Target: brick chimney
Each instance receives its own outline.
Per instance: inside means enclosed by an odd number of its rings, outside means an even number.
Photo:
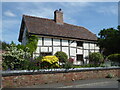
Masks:
[[[54,19],[57,24],[63,24],[63,13],[61,9],[54,11]]]

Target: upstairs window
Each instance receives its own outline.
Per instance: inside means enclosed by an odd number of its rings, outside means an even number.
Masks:
[[[83,61],[83,55],[81,54],[77,54],[76,59],[77,57],[77,61]]]
[[[83,42],[81,41],[77,41],[77,46],[78,46],[82,47],[83,46]]]

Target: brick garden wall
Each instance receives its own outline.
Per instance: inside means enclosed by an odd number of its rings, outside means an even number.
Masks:
[[[83,71],[71,72],[54,73],[42,74],[42,73],[30,75],[13,75],[3,76],[2,79],[2,87],[19,87],[26,86],[37,85],[51,83],[63,82],[76,80],[87,79],[100,78],[104,78],[110,73],[114,75],[116,77],[120,77],[120,70],[119,68],[117,69],[109,69],[91,70]]]

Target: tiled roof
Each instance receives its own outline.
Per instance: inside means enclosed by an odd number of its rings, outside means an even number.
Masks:
[[[31,16],[23,15],[23,18],[20,31],[19,40],[20,42],[22,39],[22,37],[25,24],[28,30],[28,34],[29,33],[40,35],[45,35],[50,36],[48,35],[53,36],[64,37],[77,39],[92,40],[97,40],[97,39],[96,35],[91,32],[85,28],[80,26],[77,26],[65,23],[61,25],[62,24],[57,24],[54,20],[50,19],[35,17]]]

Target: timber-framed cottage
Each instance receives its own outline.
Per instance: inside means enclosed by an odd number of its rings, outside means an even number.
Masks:
[[[87,58],[90,52],[99,52],[99,48],[97,45],[97,39],[96,35],[91,32],[87,29],[83,27],[69,24],[64,22],[63,19],[63,13],[61,9],[54,11],[54,19],[50,19],[37,17],[25,15],[23,15],[20,31],[19,35],[19,39],[18,39],[21,44],[25,45],[27,41],[26,32],[27,31],[29,35],[38,35],[39,38],[37,46],[38,46],[35,53],[34,51],[34,57],[36,57],[40,55],[44,56],[47,55],[54,55],[57,51],[61,51],[65,52],[68,56],[75,59],[74,64],[76,65],[80,65],[84,63],[85,64],[89,63],[89,59]]]

